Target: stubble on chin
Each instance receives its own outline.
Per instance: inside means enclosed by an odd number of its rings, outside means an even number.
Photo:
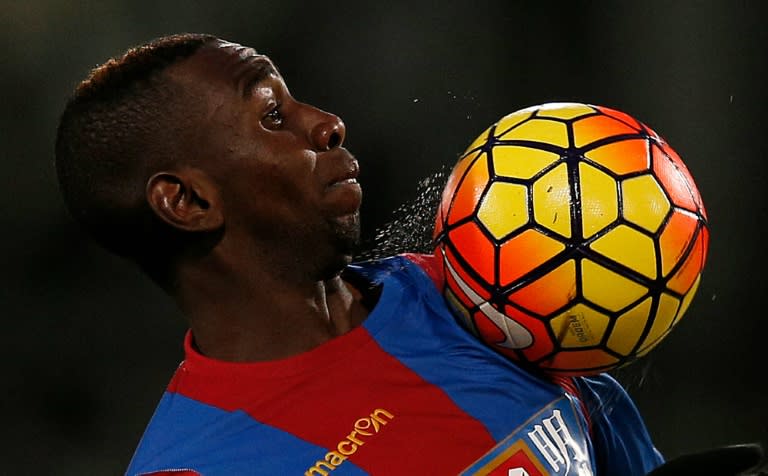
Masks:
[[[350,263],[360,244],[360,223],[359,212],[336,218],[333,223],[333,257],[322,273],[327,280],[338,274]]]
[[[359,212],[354,212],[356,213],[340,217],[335,221],[334,226],[335,247],[338,252],[345,254],[352,255],[357,249],[360,243],[360,221]]]

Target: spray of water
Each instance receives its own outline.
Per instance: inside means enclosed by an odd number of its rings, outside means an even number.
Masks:
[[[432,251],[432,236],[434,228],[436,212],[441,198],[442,191],[448,179],[451,170],[449,166],[443,165],[439,170],[423,179],[419,182],[415,199],[401,205],[393,212],[391,220],[381,227],[377,229],[372,242],[355,258],[361,261],[379,259],[406,252],[421,253],[428,253]]]

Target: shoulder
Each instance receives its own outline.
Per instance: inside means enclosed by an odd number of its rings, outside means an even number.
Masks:
[[[662,463],[663,459],[653,444],[641,415],[631,398],[619,382],[607,373],[595,376],[575,378],[574,382],[579,390],[579,395],[589,416],[593,443],[597,461],[598,471],[605,474],[643,475]]]
[[[573,380],[578,389],[580,394],[584,397],[587,403],[596,408],[591,410],[606,409],[618,400],[629,400],[629,397],[622,385],[614,378],[608,374],[604,373],[592,376],[573,378]]]
[[[442,288],[444,280],[442,264],[438,257],[432,254],[422,254],[409,253],[401,255],[401,256],[418,266],[431,279],[438,289]]]
[[[348,267],[348,271],[362,275],[372,281],[381,282],[394,275],[397,279],[409,279],[415,281],[423,281],[426,276],[438,289],[442,289],[443,281],[443,270],[441,262],[435,255],[429,254],[406,253],[386,258],[353,263]]]

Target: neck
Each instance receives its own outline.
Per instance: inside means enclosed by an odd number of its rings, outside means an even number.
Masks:
[[[174,294],[184,314],[188,317],[196,345],[203,354],[216,359],[231,361],[259,361],[279,359],[305,352],[347,332],[361,323],[368,314],[360,302],[361,294],[337,275],[327,280],[291,279],[276,272],[269,266],[242,265],[242,260],[223,260],[212,257],[192,266],[182,267]]]

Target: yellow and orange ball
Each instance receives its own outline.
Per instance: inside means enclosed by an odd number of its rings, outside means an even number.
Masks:
[[[707,216],[696,186],[683,161],[657,133],[625,113],[603,107],[576,103],[554,103],[529,108],[507,115],[480,135],[469,147],[454,168],[442,196],[435,232],[436,253],[442,258],[446,277],[445,296],[461,322],[489,345],[505,355],[550,372],[569,375],[597,373],[622,365],[647,353],[662,340],[685,313],[697,289],[708,246]]]

